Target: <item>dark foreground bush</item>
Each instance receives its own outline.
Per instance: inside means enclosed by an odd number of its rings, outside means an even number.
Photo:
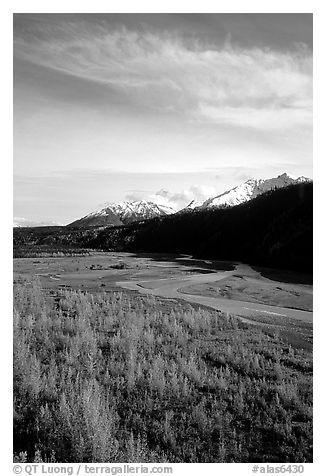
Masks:
[[[233,318],[213,312],[177,306],[172,312],[161,312],[157,301],[151,297],[131,297],[121,293],[111,296],[67,292],[58,300],[46,300],[37,282],[15,288],[14,333],[14,448],[16,460],[74,462],[312,462],[312,402],[311,379],[312,369],[310,357],[253,327],[242,324]]]

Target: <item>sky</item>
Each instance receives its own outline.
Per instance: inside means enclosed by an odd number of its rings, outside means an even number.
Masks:
[[[223,192],[251,178],[268,178],[285,172],[312,177],[312,14],[162,14],[29,14],[14,14],[14,216],[29,222],[66,224],[110,202],[147,199],[180,209],[194,199],[200,201]]]

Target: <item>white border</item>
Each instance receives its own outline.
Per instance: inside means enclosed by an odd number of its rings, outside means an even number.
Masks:
[[[206,0],[194,1],[170,0],[160,1],[140,0],[136,1],[128,0],[113,1],[99,0],[82,1],[74,0],[60,0],[56,1],[52,0],[15,0],[10,2],[10,11],[24,13],[48,12],[65,13],[71,12],[104,13],[155,13],[205,13],[209,12],[224,13],[290,13],[310,12],[315,11],[317,2],[299,0],[295,2],[291,0],[273,0],[273,2],[263,2],[256,0],[249,0],[245,1],[241,0],[218,1]]]
[[[321,465],[326,459],[324,455],[325,413],[325,387],[324,344],[326,311],[323,298],[325,281],[323,271],[325,267],[324,241],[325,205],[325,159],[326,124],[321,117],[326,107],[325,96],[326,80],[325,75],[326,21],[323,3],[315,1],[295,1],[275,0],[271,2],[230,0],[223,2],[202,0],[183,2],[174,0],[156,1],[107,1],[93,0],[89,1],[47,0],[21,0],[11,2],[7,1],[2,4],[0,19],[0,38],[2,66],[0,78],[1,84],[1,110],[2,151],[1,214],[2,222],[1,245],[3,266],[1,275],[2,309],[1,317],[2,333],[1,350],[2,378],[1,405],[2,415],[0,457],[6,468],[1,473],[12,474],[12,303],[12,155],[13,151],[12,142],[12,13],[82,12],[89,13],[144,13],[148,12],[167,13],[255,13],[314,13],[314,19],[314,183],[314,267],[314,313],[315,317],[314,348],[314,463],[305,467],[307,473],[319,475],[324,473]],[[234,464],[190,465],[181,464],[175,469],[174,474],[194,474],[198,471],[204,471],[208,474],[251,474],[252,465]]]

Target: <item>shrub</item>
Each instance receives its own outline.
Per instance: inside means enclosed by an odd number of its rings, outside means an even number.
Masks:
[[[311,357],[307,352],[284,343],[278,335],[268,336],[257,327],[245,325],[232,316],[226,316],[217,312],[176,305],[173,310],[161,312],[159,301],[152,297],[129,296],[123,293],[95,295],[66,290],[56,299],[45,297],[37,280],[30,284],[18,284],[14,292],[14,448],[16,462],[54,459],[59,462],[304,462],[312,462],[312,401],[311,388],[312,372]]]

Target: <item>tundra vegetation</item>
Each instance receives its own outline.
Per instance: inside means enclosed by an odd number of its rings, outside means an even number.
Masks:
[[[14,258],[40,258],[51,257],[55,258],[72,257],[79,257],[90,256],[91,250],[80,248],[61,247],[51,246],[47,246],[30,245],[26,246],[18,247],[14,246],[13,255]]]
[[[16,461],[101,462],[312,462],[312,359],[310,350],[292,347],[276,333],[270,335],[261,327],[243,323],[234,317],[213,311],[176,304],[163,310],[153,296],[141,296],[122,293],[85,293],[78,291],[63,291],[54,298],[43,292],[39,280],[17,284],[14,289],[14,449]]]

